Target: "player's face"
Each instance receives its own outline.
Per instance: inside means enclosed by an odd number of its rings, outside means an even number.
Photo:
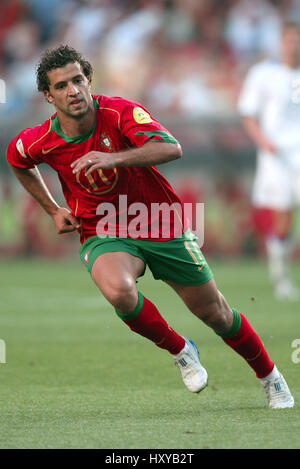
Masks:
[[[67,64],[65,67],[54,69],[48,72],[49,84],[49,91],[45,91],[44,93],[49,103],[53,104],[57,111],[74,118],[80,118],[84,116],[92,104],[92,100],[90,92],[90,84],[89,80],[82,71],[80,64],[76,62]]]
[[[300,33],[295,29],[290,28],[292,29],[288,29],[283,33],[282,40],[282,48],[284,53],[292,57],[298,57],[300,53]]]

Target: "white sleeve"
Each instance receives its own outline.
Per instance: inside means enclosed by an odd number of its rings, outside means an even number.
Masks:
[[[254,66],[248,73],[245,80],[238,100],[237,107],[239,113],[243,116],[258,117],[261,111],[263,105],[264,99],[264,93],[266,82],[265,74],[263,69],[261,65],[257,66]]]

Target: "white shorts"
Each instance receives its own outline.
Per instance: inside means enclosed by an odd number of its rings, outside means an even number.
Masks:
[[[284,210],[293,209],[296,205],[300,204],[300,153],[283,157],[278,155],[266,152],[258,152],[257,166],[252,195],[252,201],[254,206],[280,210]]]

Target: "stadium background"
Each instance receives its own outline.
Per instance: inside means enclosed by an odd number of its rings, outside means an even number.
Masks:
[[[9,141],[24,127],[35,126],[55,112],[36,91],[35,68],[42,50],[65,42],[79,49],[94,65],[93,92],[121,96],[143,103],[180,141],[184,150],[184,159],[160,168],[186,202],[205,202],[205,236],[204,253],[222,256],[261,255],[262,249],[255,232],[249,198],[255,162],[255,151],[243,130],[235,108],[242,81],[250,65],[266,56],[277,57],[281,23],[288,19],[300,20],[300,0],[223,0],[78,0],[0,0],[0,77],[6,83],[6,103],[0,105],[0,146],[1,150],[0,171],[0,251],[2,256],[23,255],[54,256],[73,255],[78,243],[77,234],[57,238],[51,221],[24,191],[12,175],[5,160],[5,150]],[[56,197],[62,202],[58,180],[48,167],[41,170]],[[299,220],[295,231],[299,239]]]

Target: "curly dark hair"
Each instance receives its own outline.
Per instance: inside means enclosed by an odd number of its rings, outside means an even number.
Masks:
[[[70,63],[78,62],[80,65],[85,76],[90,78],[90,82],[92,76],[93,70],[91,64],[86,60],[83,57],[80,53],[73,48],[67,45],[61,45],[54,49],[48,49],[42,54],[41,59],[36,69],[37,87],[40,92],[49,91],[49,85],[50,85],[47,73],[54,69],[63,67]]]

